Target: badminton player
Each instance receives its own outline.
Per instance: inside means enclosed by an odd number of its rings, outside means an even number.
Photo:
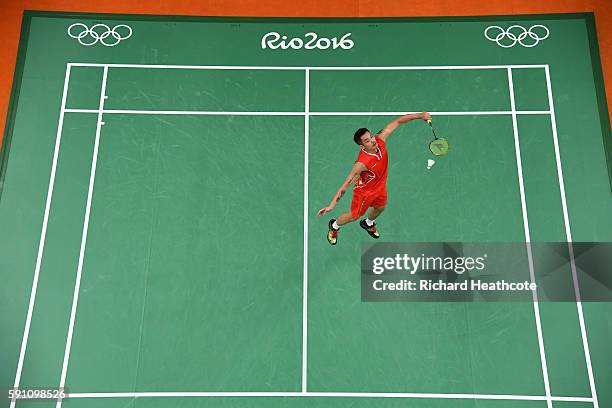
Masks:
[[[364,215],[370,207],[370,210],[366,218],[360,220],[359,225],[373,238],[378,239],[380,235],[377,229],[375,220],[384,211],[387,201],[387,192],[386,185],[388,170],[388,158],[386,144],[387,139],[400,125],[416,119],[428,120],[432,117],[426,112],[414,114],[407,114],[399,117],[390,122],[383,130],[374,135],[366,128],[359,128],[354,135],[354,141],[360,148],[359,155],[350,172],[331,201],[329,205],[320,209],[316,215],[321,216],[333,210],[336,205],[354,181],[352,202],[349,211],[342,214],[336,219],[330,219],[328,225],[327,241],[332,245],[336,245],[340,226],[355,221]]]

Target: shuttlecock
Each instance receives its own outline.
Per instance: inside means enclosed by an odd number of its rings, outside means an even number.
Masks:
[[[431,169],[436,162],[432,159],[428,159],[427,164],[427,168],[428,170]]]

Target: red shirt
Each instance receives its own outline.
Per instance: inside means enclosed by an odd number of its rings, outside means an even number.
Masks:
[[[359,177],[354,187],[354,191],[358,191],[366,193],[377,193],[385,190],[388,171],[388,156],[385,142],[376,136],[376,141],[378,145],[378,151],[375,153],[368,153],[362,148],[356,161],[364,164],[368,170],[361,172]]]

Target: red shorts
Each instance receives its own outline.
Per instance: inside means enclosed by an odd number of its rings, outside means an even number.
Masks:
[[[356,190],[353,191],[353,196],[350,211],[354,219],[358,219],[360,217],[364,215],[369,207],[384,207],[387,202],[387,193],[386,189],[382,190],[382,191],[373,193]]]

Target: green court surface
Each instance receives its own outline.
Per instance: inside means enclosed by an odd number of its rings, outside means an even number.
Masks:
[[[358,153],[351,136],[359,126],[377,130],[401,113],[430,111],[438,134],[451,140],[451,153],[426,170],[431,130],[422,120],[403,125],[390,139],[389,205],[379,221],[383,242],[612,242],[612,204],[608,164],[610,135],[593,20],[590,14],[477,18],[292,20],[82,15],[31,12],[26,15],[2,161],[0,208],[0,325],[0,389],[66,388],[68,395],[62,402],[2,402],[7,406],[126,407],[474,407],[565,408],[612,407],[612,306],[608,303],[365,303],[360,300],[361,245],[369,239],[357,225],[344,226],[336,248],[325,242],[328,218],[315,217],[343,181]],[[67,32],[74,23],[130,26],[132,35],[113,46],[82,45]],[[303,39],[350,36],[353,46],[321,49],[262,48],[262,38],[270,32]],[[547,38],[506,48],[484,37],[487,26],[546,27]],[[351,198],[345,198],[331,215],[347,210]]]

